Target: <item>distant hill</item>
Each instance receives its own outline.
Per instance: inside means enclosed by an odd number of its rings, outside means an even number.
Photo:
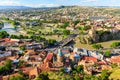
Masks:
[[[0,6],[0,9],[25,9],[30,8],[32,7],[22,6]]]
[[[9,9],[34,9],[36,8],[25,6],[0,6],[0,10]],[[65,8],[68,7],[66,8],[72,7],[76,7],[74,6],[66,6],[62,5],[58,7],[36,7],[39,9],[52,9],[61,8]],[[82,7],[87,7],[90,8],[88,7],[99,8],[120,8],[120,6],[79,6]]]
[[[78,6],[79,7],[87,7],[90,8],[88,7],[99,8],[120,8],[120,6]],[[71,7],[75,7],[78,5],[73,6],[66,6],[62,5],[58,7],[61,8],[66,8],[67,7],[67,8]]]
[[[120,6],[93,6],[91,7],[100,8],[120,8]]]

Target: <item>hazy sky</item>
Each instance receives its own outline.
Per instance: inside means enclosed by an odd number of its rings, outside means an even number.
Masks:
[[[72,5],[87,6],[120,6],[120,0],[0,0],[0,5],[9,5],[18,6],[16,5],[20,6],[24,6],[39,7],[44,7],[42,6],[50,7],[64,5]]]

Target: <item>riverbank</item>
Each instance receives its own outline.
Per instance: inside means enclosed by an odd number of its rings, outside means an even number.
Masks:
[[[81,44],[78,38],[76,38],[75,41],[75,45],[73,46],[80,48],[85,48],[89,50],[93,50],[94,48],[93,49],[92,45],[88,44]],[[112,41],[101,42],[97,44],[101,44],[104,48],[110,48],[110,45],[114,42],[120,42],[120,40],[110,40]]]

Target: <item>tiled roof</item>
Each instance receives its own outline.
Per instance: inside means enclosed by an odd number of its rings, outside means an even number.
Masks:
[[[51,61],[53,57],[53,53],[48,53],[46,59],[48,60],[46,61]]]
[[[32,67],[23,67],[25,68],[21,68],[19,69],[23,71],[23,73],[29,74],[28,73],[35,68]]]
[[[97,58],[89,56],[85,56],[81,59],[83,60],[92,61],[97,61]]]
[[[18,57],[12,56],[6,58],[12,60],[13,60],[17,58]]]
[[[34,50],[26,50],[28,51],[24,54],[35,54]]]
[[[11,43],[14,42],[18,42],[18,40],[7,38],[2,39],[0,41],[3,42],[7,42]]]
[[[3,80],[9,80],[7,78],[15,76],[20,76],[20,74],[19,73],[15,73],[13,74],[12,74],[8,76],[3,76],[3,78],[2,76]]]
[[[30,76],[34,75],[37,76],[39,75],[40,71],[41,70],[37,67],[33,68],[35,69],[30,70],[29,75]]]
[[[47,62],[45,63],[40,65],[40,68],[42,72],[46,72],[50,71],[50,67],[52,67],[52,63]]]
[[[99,61],[98,64],[102,65],[106,65],[107,63],[104,61]]]
[[[120,56],[114,56],[109,59],[111,63],[112,62],[120,63]]]

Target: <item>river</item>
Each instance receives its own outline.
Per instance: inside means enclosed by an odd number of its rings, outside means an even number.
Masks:
[[[12,34],[16,34],[17,31],[16,30],[13,25],[7,22],[4,22],[4,26],[1,30],[5,31],[11,35]]]

